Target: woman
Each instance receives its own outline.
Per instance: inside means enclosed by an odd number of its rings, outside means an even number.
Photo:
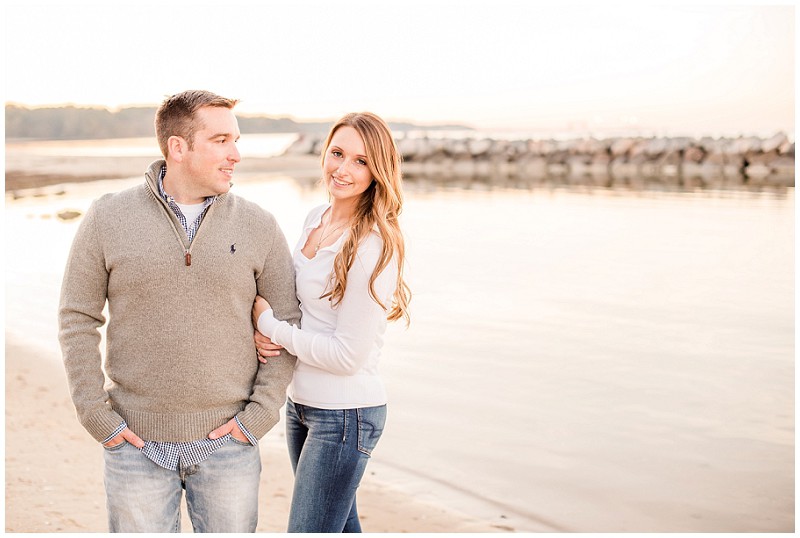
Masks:
[[[356,505],[356,491],[369,458],[382,433],[386,415],[386,393],[377,369],[387,320],[408,319],[409,290],[403,279],[404,243],[398,221],[402,205],[400,157],[389,128],[383,120],[371,113],[347,114],[333,126],[325,142],[322,158],[323,181],[331,202],[312,210],[306,219],[303,233],[294,252],[297,292],[303,317],[299,328],[275,319],[265,299],[257,296],[253,311],[259,360],[263,361],[282,345],[298,358],[287,400],[287,439],[295,480],[288,532],[361,532]]]

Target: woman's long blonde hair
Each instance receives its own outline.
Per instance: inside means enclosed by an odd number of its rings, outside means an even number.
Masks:
[[[373,177],[372,183],[360,196],[347,237],[341,250],[334,259],[331,289],[321,297],[329,297],[334,307],[342,300],[347,284],[347,275],[356,257],[358,245],[376,227],[383,241],[382,251],[377,264],[369,280],[369,292],[373,299],[386,310],[389,322],[405,317],[407,325],[410,320],[408,310],[411,293],[403,278],[405,253],[404,240],[398,220],[403,204],[401,158],[388,125],[377,115],[367,112],[347,114],[333,125],[323,146],[321,158],[323,164],[333,136],[340,127],[347,126],[354,128],[362,138],[366,149],[367,165]],[[393,258],[399,266],[396,287],[390,307],[381,302],[374,289],[374,281]]]

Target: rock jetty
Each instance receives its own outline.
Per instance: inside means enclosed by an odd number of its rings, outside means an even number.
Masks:
[[[603,139],[588,138],[567,140],[542,139],[510,140],[483,138],[443,138],[403,137],[396,140],[403,157],[403,171],[408,178],[421,177],[429,179],[464,178],[482,178],[490,182],[513,178],[529,181],[548,180],[609,186],[650,180],[681,186],[763,186],[794,187],[795,144],[783,132],[766,139],[757,137],[722,138],[654,137],[623,137]],[[286,151],[290,154],[320,154],[323,137],[304,134]]]

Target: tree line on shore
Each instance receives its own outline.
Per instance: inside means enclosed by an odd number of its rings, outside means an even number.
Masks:
[[[7,139],[70,140],[81,140],[148,137],[154,134],[153,121],[157,109],[153,106],[128,107],[115,110],[99,107],[84,107],[70,106],[31,108],[7,103],[5,110],[5,130]],[[288,117],[273,117],[262,115],[237,115],[241,133],[325,133],[334,121],[312,122],[297,121]],[[417,124],[401,122],[390,122],[390,127],[398,132],[421,128]],[[424,126],[428,130],[450,129],[469,130],[469,127],[457,125]]]

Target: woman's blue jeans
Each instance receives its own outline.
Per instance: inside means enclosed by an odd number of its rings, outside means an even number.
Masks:
[[[361,532],[356,503],[356,492],[370,456],[382,433],[386,418],[386,405],[364,408],[329,410],[294,403],[289,399],[286,406],[287,440],[290,458],[295,475],[294,491],[289,519],[288,532]]]

